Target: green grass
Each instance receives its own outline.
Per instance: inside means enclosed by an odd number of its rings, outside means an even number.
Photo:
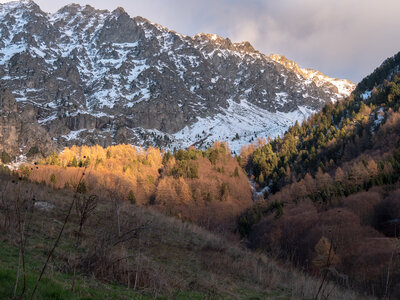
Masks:
[[[77,278],[75,290],[71,291],[72,278],[71,274],[48,269],[40,284],[34,299],[63,299],[67,300],[82,299],[133,299],[142,300],[155,298],[149,295],[145,295],[127,288],[118,284],[106,284],[80,276]],[[15,286],[18,261],[18,248],[3,241],[0,241],[0,299],[13,299],[14,286]],[[26,287],[24,299],[29,299],[36,282],[42,266],[41,262],[45,260],[45,252],[30,248],[27,252],[25,257],[26,263]],[[155,299],[199,300],[206,299],[232,299],[228,296],[219,296],[211,292],[205,293],[190,291],[178,292],[171,296],[160,296]],[[242,289],[234,292],[243,299],[267,299],[271,294],[261,292],[247,289]],[[16,295],[21,295],[23,287],[22,269],[21,272]],[[170,263],[164,261],[167,265]]]
[[[151,299],[151,297],[134,293],[121,286],[106,285],[79,279],[78,278],[77,286],[74,292],[71,291],[71,280],[69,277],[57,272],[52,274],[51,277],[47,276],[42,279],[36,294],[35,299],[108,299]],[[13,299],[13,294],[14,286],[16,279],[16,270],[12,269],[0,269],[0,299]],[[25,295],[28,300],[39,275],[28,270],[26,278],[26,282],[27,286]],[[20,277],[17,294],[20,295],[22,291],[23,282],[22,277]]]
[[[93,280],[84,277],[78,276],[76,283],[76,287],[74,292],[71,291],[72,278],[71,274],[48,270],[46,274],[42,279],[36,294],[35,299],[64,299],[68,300],[77,299],[153,299],[149,296],[140,294],[120,285],[114,284],[103,284]],[[0,244],[0,299],[12,299],[16,277],[18,262],[18,248],[1,241]],[[26,257],[26,287],[25,298],[29,299],[38,277],[42,266],[39,262],[45,259],[44,255],[40,257],[40,252],[34,249],[28,249]],[[17,296],[21,294],[23,287],[22,269],[18,285]]]
[[[190,299],[196,300],[205,299],[230,299],[234,298],[247,299],[269,299],[270,293],[260,291],[259,287],[252,288],[233,278],[227,278],[221,279],[221,274],[212,278],[214,271],[206,269],[199,258],[201,251],[199,247],[204,243],[204,237],[189,231],[182,235],[176,230],[171,230],[169,235],[165,235],[163,240],[159,240],[160,231],[154,231],[154,235],[148,236],[147,254],[157,266],[164,268],[168,274],[178,274],[187,281],[192,281],[197,285],[196,278],[214,281],[215,288],[204,288],[197,290],[198,286],[192,291],[177,291],[163,295],[158,295],[156,299]],[[61,258],[63,253],[68,253],[72,248],[72,241],[66,232],[56,250],[57,255],[51,261],[35,295],[35,299],[155,299],[152,295],[143,294],[139,291],[135,291],[119,284],[104,283],[81,275],[77,277],[75,291],[71,291],[72,274],[58,271],[53,267],[62,264]],[[50,233],[39,228],[38,224],[33,222],[30,227],[30,233],[25,251],[26,271],[26,284],[25,299],[29,299],[47,255],[47,251],[51,248],[54,238]],[[12,299],[17,271],[19,250],[11,236],[5,235],[0,241],[0,299]],[[22,269],[16,295],[21,295],[23,284]],[[203,255],[217,255],[211,250],[204,250]],[[197,250],[189,250],[183,245],[190,244]],[[47,218],[45,222],[51,223],[51,218]],[[220,286],[226,287],[227,291],[222,290]]]
[[[241,249],[237,245],[196,226],[161,214],[151,209],[126,204],[121,211],[122,233],[147,223],[149,225],[137,235],[117,246],[109,242],[105,255],[99,250],[100,257],[94,267],[78,267],[75,290],[71,291],[73,277],[68,262],[76,250],[74,246],[76,242],[77,216],[72,214],[37,291],[35,299],[191,299],[195,300],[206,299],[308,299],[318,282],[293,271],[282,268],[274,261],[262,255]],[[71,201],[71,195],[62,191],[54,191],[44,187],[40,192],[41,198],[54,204],[54,209],[48,211],[34,210],[25,231],[27,241],[25,252],[27,287],[24,299],[29,299],[49,250],[52,246],[62,225],[65,215],[66,208]],[[78,250],[84,260],[85,256],[91,258],[91,251],[97,251],[103,247],[102,240],[115,237],[116,226],[113,203],[104,199],[98,203],[95,213],[89,218],[83,229],[82,243]],[[0,299],[12,299],[16,277],[19,252],[15,230],[10,227],[9,232],[0,232]],[[104,266],[98,262],[113,261],[121,257],[129,258],[128,267],[131,273],[139,270],[137,290],[129,289],[125,285],[127,277],[113,276],[117,274],[125,274],[125,265],[107,269],[114,264]],[[339,292],[331,299],[355,299]],[[23,284],[21,275],[19,281],[17,295],[21,293]]]
[[[122,299],[153,299],[153,297],[139,293],[118,284],[104,284],[86,277],[78,276],[77,278],[74,293],[71,289],[72,281],[72,275],[68,273],[64,273],[57,271],[53,271],[48,267],[46,274],[42,279],[36,294],[35,299]],[[18,263],[18,248],[3,241],[0,241],[0,299],[12,299],[14,288]],[[25,255],[26,267],[26,287],[25,298],[29,299],[38,277],[46,257],[46,252],[33,248],[29,248]],[[21,294],[23,285],[22,269],[21,271],[17,292],[17,296]]]

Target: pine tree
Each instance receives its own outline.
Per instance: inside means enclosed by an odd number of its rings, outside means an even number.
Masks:
[[[78,167],[78,162],[75,156],[74,156],[71,162],[71,166],[74,167]]]
[[[83,165],[85,167],[89,167],[91,162],[89,155],[84,162]]]

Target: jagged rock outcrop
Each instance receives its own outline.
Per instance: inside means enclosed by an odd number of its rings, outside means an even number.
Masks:
[[[292,70],[296,73],[302,77],[307,80],[312,80],[315,84],[318,87],[325,90],[326,94],[333,91],[341,95],[349,95],[355,88],[355,84],[350,82],[349,80],[332,78],[316,70],[300,68],[297,63],[288,59],[282,55],[271,54],[270,58],[286,67],[287,68]],[[332,98],[332,101],[338,100],[336,98]]]
[[[18,116],[17,106],[14,98],[12,94],[8,91],[4,89],[0,89],[0,109],[1,113],[0,124],[0,146],[2,151],[11,152],[15,152],[18,148],[18,133],[20,132],[21,128]]]
[[[15,96],[22,109],[33,105],[37,120],[61,146],[77,143],[98,143],[105,145],[122,141],[130,143],[149,144],[165,146],[187,146],[204,139],[203,147],[217,139],[225,139],[231,142],[236,149],[258,136],[272,136],[280,133],[296,120],[301,120],[320,108],[328,101],[335,101],[348,95],[349,91],[340,90],[333,84],[320,84],[310,72],[289,67],[255,50],[248,42],[238,43],[211,34],[199,34],[192,37],[182,35],[140,17],[131,18],[121,7],[113,11],[97,10],[89,6],[69,5],[52,14],[46,14],[31,0],[0,4],[0,77]],[[237,132],[240,138],[233,140]],[[209,136],[205,140],[205,131]]]
[[[32,149],[37,148],[33,151],[30,152],[33,154],[42,153],[45,155],[49,155],[55,149],[55,145],[46,130],[39,125],[36,118],[37,114],[32,106],[26,105],[22,111],[19,111],[18,106],[12,93],[8,90],[0,86],[0,151],[5,151],[10,154],[15,155],[28,153]]]

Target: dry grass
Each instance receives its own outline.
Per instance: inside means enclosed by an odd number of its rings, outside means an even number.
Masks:
[[[168,217],[153,209],[129,204],[125,201],[120,208],[120,219],[121,233],[118,237],[115,209],[112,202],[106,199],[99,202],[95,211],[84,226],[81,238],[82,242],[77,253],[73,251],[79,219],[75,212],[71,217],[59,246],[48,269],[71,273],[70,260],[79,260],[78,271],[81,276],[88,276],[102,282],[116,282],[142,293],[151,294],[154,298],[161,295],[173,299],[177,293],[196,292],[200,294],[200,298],[259,299],[313,299],[321,284],[320,279],[310,277],[288,266],[283,265],[260,253],[255,253],[193,224],[174,218]],[[37,201],[47,203],[50,210],[36,208],[32,215],[32,222],[27,230],[28,242],[27,252],[45,254],[58,233],[67,208],[74,194],[69,191],[56,191],[44,186],[19,181],[17,189],[1,190],[8,203],[12,202],[16,194],[29,191],[29,195],[34,195]],[[324,289],[324,295],[330,294],[326,299],[360,299],[360,295],[329,283]],[[13,245],[15,232],[5,227],[2,230],[3,240]],[[7,218],[7,210],[1,209],[0,219]],[[45,259],[42,255],[36,255],[36,265]],[[2,179],[0,185],[5,186],[7,179]]]

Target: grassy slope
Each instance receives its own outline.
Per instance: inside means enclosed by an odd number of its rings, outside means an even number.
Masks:
[[[130,229],[147,224],[145,229],[126,242],[107,248],[104,258],[116,261],[124,257],[130,258],[121,264],[117,263],[100,272],[98,266],[93,269],[85,268],[87,261],[83,259],[78,272],[77,289],[71,293],[72,272],[68,262],[73,256],[73,247],[77,225],[75,212],[64,232],[63,237],[48,268],[37,295],[37,299],[144,299],[149,298],[186,299],[308,299],[314,296],[320,284],[320,279],[312,279],[291,269],[280,266],[274,261],[260,254],[256,254],[229,243],[222,238],[212,234],[196,226],[145,208],[124,203],[121,207],[121,232],[126,232]],[[26,253],[27,275],[27,295],[29,295],[38,275],[47,253],[58,233],[73,194],[66,191],[55,191],[46,187],[27,183],[20,183],[19,187],[6,190],[6,198],[17,192],[35,194],[36,201],[45,201],[55,206],[49,211],[35,209],[26,231],[27,241]],[[116,237],[116,221],[112,203],[104,201],[98,204],[94,214],[85,224],[80,253],[84,258],[91,258],[90,254],[101,252],[100,241],[103,237]],[[0,298],[8,299],[12,296],[18,262],[17,233],[0,226]],[[330,299],[358,299],[355,294],[330,285],[327,290],[334,288]],[[136,291],[128,288],[123,275],[126,270],[136,273],[138,269],[138,285]],[[5,187],[4,180],[0,184]]]
[[[71,291],[72,275],[50,270],[43,279],[36,295],[36,299],[130,299],[150,299],[151,296],[141,295],[119,285],[105,284],[87,278],[79,277],[75,292]],[[12,299],[14,287],[16,279],[16,267],[18,263],[18,248],[4,241],[0,242],[0,267],[0,299]],[[26,258],[28,260],[27,267],[27,287],[26,294],[30,295],[36,282],[41,265],[38,263],[44,260],[43,254],[30,249],[29,254]],[[19,286],[17,291],[17,295],[21,294],[23,283],[22,276],[19,281]]]

